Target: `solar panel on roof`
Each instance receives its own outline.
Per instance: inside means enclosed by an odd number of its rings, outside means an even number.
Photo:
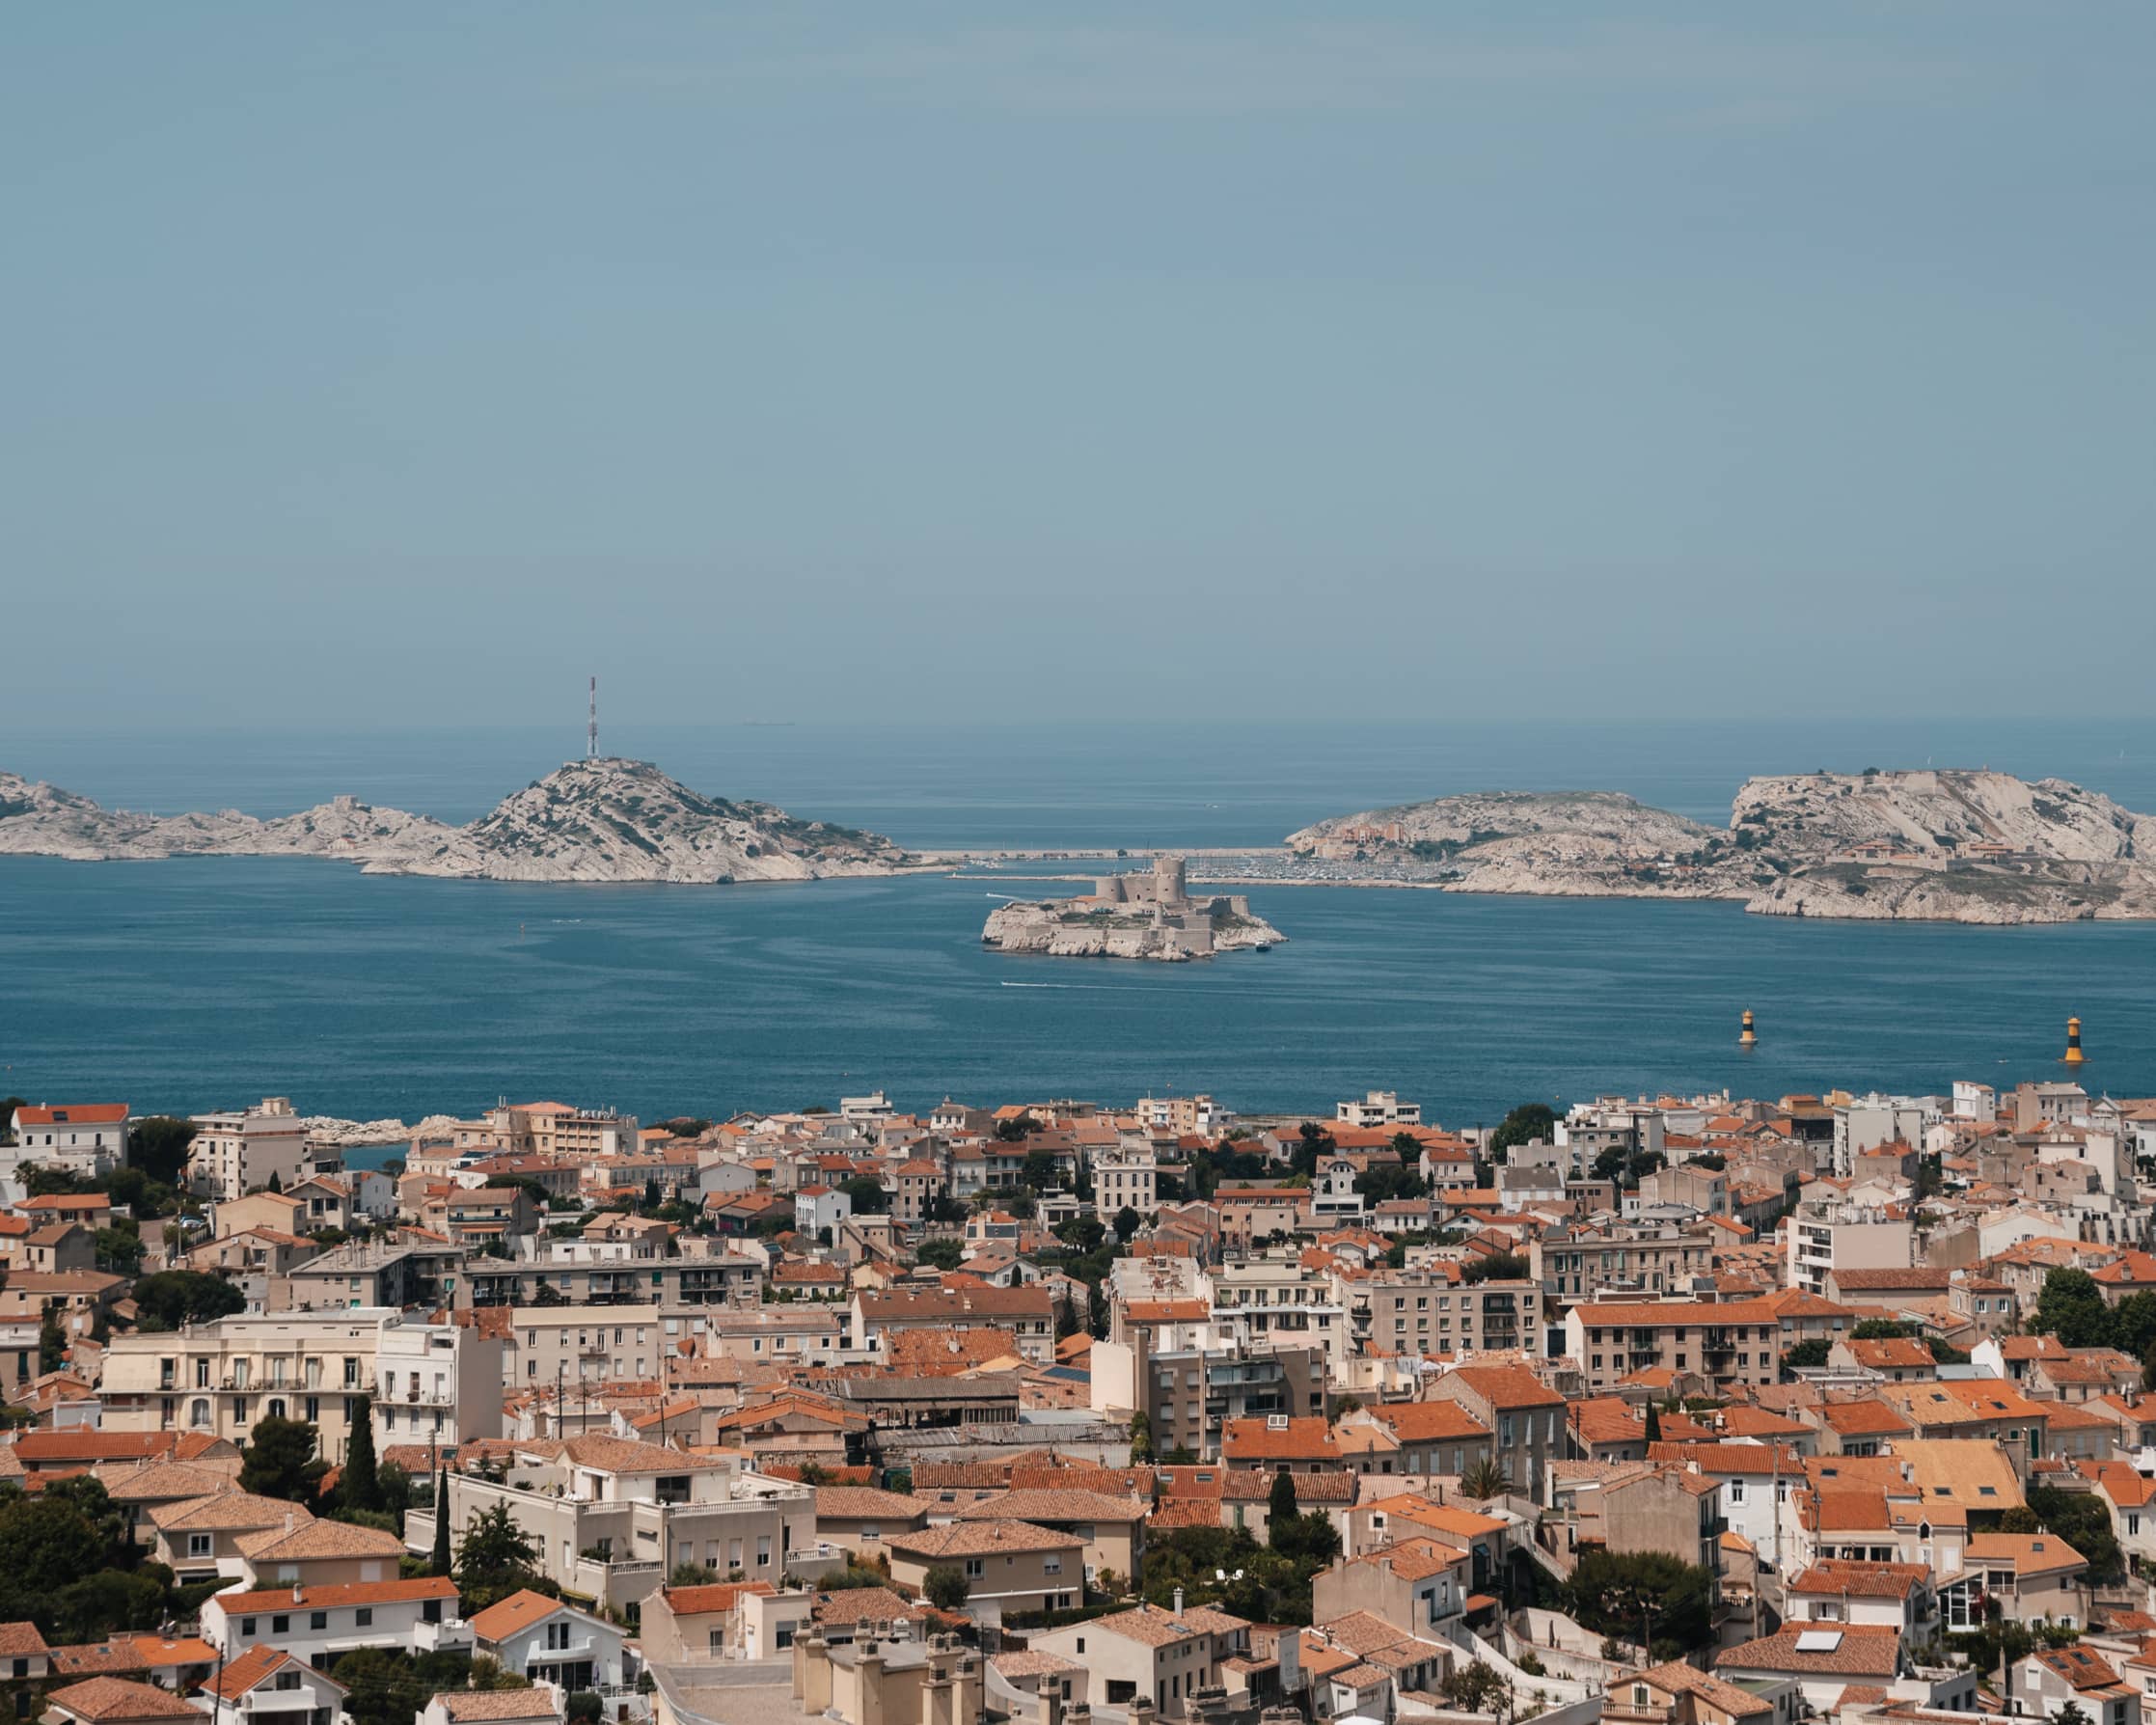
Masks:
[[[1804,1654],[1830,1654],[1838,1651],[1843,1632],[1839,1629],[1807,1629],[1800,1632],[1795,1643],[1795,1651]]]

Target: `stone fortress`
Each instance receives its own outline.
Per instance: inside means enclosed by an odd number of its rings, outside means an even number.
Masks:
[[[983,933],[984,944],[1011,951],[1039,951],[1054,955],[1139,957],[1174,962],[1208,957],[1235,947],[1265,949],[1285,938],[1252,912],[1244,894],[1193,897],[1188,892],[1185,859],[1179,856],[1156,857],[1151,869],[1096,876],[1092,894],[1044,902],[1005,904],[991,914]]]

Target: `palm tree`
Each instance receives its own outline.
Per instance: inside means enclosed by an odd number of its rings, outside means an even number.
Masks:
[[[1493,1459],[1486,1457],[1477,1461],[1460,1478],[1460,1491],[1465,1497],[1484,1502],[1511,1492],[1512,1483],[1504,1467]]]

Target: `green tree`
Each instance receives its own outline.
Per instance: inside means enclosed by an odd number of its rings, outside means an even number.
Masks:
[[[1510,1110],[1488,1139],[1487,1148],[1494,1160],[1515,1144],[1524,1144],[1537,1139],[1553,1142],[1557,1116],[1551,1108],[1542,1103],[1521,1104]]]
[[[1505,1680],[1494,1668],[1476,1660],[1460,1660],[1440,1683],[1440,1693],[1451,1706],[1460,1711],[1475,1713],[1492,1713],[1499,1711],[1506,1698],[1507,1686]]]
[[[2113,1311],[2110,1345],[2139,1359],[2145,1357],[2156,1345],[2156,1293],[2144,1290],[2126,1296]]]
[[[504,1502],[473,1513],[457,1547],[453,1574],[467,1609],[477,1609],[515,1592],[541,1582],[536,1543],[520,1528]]]
[[[1099,1249],[1106,1237],[1107,1229],[1093,1217],[1078,1216],[1058,1225],[1053,1231],[1057,1238],[1082,1255]]]
[[[1023,1113],[998,1122],[994,1130],[994,1136],[999,1141],[1011,1143],[1020,1142],[1040,1130],[1039,1124],[1030,1113]]]
[[[313,1508],[329,1465],[316,1454],[319,1434],[312,1423],[267,1416],[254,1425],[248,1445],[242,1450],[241,1490],[262,1496],[278,1497]]]
[[[138,1327],[145,1331],[171,1331],[185,1324],[205,1322],[243,1310],[247,1300],[241,1288],[220,1276],[183,1270],[159,1272],[137,1279],[132,1292],[138,1310]]]
[[[930,1603],[942,1611],[954,1612],[964,1607],[970,1590],[967,1578],[960,1569],[951,1565],[937,1565],[928,1570],[924,1577],[924,1591]]]
[[[1119,1242],[1126,1245],[1143,1225],[1142,1217],[1131,1206],[1123,1206],[1113,1219],[1113,1228]]]
[[[2033,1332],[2052,1334],[2068,1347],[2108,1346],[2111,1338],[2112,1315],[2091,1276],[2084,1270],[2058,1266],[2047,1273],[2031,1327]]]
[[[177,1186],[183,1173],[189,1146],[197,1131],[192,1120],[170,1116],[150,1116],[129,1123],[127,1157],[130,1166],[141,1171],[147,1178],[169,1186]]]
[[[1036,1145],[1028,1149],[1022,1163],[1020,1178],[1022,1184],[1038,1193],[1048,1192],[1055,1189],[1058,1176],[1058,1160],[1055,1154],[1045,1146]]]
[[[430,1568],[435,1576],[450,1576],[452,1570],[449,1480],[446,1469],[438,1476],[435,1499],[434,1525]]]
[[[39,1347],[41,1371],[49,1373],[57,1370],[63,1365],[68,1339],[60,1318],[58,1303],[48,1302],[43,1307],[41,1323]]]
[[[1299,1514],[1299,1508],[1293,1473],[1283,1466],[1275,1472],[1269,1498],[1269,1544],[1274,1551],[1284,1549],[1283,1541],[1293,1542]]]
[[[1530,1263],[1526,1257],[1517,1253],[1497,1253],[1464,1264],[1461,1269],[1460,1278],[1463,1283],[1478,1283],[1488,1279],[1507,1280],[1524,1280],[1530,1273]]]
[[[1656,1405],[1650,1401],[1646,1410],[1644,1436],[1647,1442],[1651,1444],[1660,1442],[1662,1438],[1659,1410]]]
[[[1478,1501],[1486,1501],[1510,1492],[1512,1483],[1504,1467],[1492,1458],[1485,1457],[1473,1464],[1460,1478],[1460,1489],[1463,1496]]]
[[[1651,1657],[1667,1657],[1712,1641],[1712,1575],[1706,1570],[1664,1552],[1615,1553],[1591,1547],[1582,1554],[1563,1591],[1569,1615],[1595,1633],[1636,1641],[1644,1630],[1650,1635]]]
[[[1150,1461],[1153,1457],[1153,1452],[1149,1415],[1143,1410],[1133,1412],[1131,1423],[1131,1438],[1133,1461]]]
[[[1909,1339],[1917,1333],[1917,1327],[1910,1323],[1889,1319],[1868,1319],[1859,1322],[1850,1332],[1852,1340]]]
[[[1786,1371],[1826,1366],[1832,1344],[1826,1338],[1811,1338],[1792,1345],[1784,1354],[1782,1363]]]
[[[850,1178],[840,1184],[838,1191],[850,1200],[853,1214],[862,1216],[886,1214],[889,1209],[890,1195],[876,1176],[861,1174]]]
[[[342,1507],[350,1510],[380,1512],[385,1507],[377,1466],[372,1428],[370,1397],[361,1397],[351,1424],[351,1430],[339,1486],[339,1500]]]
[[[915,1260],[918,1265],[942,1271],[952,1271],[958,1269],[964,1257],[964,1243],[956,1238],[941,1237],[923,1241],[915,1250]]]

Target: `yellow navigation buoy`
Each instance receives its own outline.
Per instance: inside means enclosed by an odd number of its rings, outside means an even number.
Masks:
[[[2081,1020],[2076,1016],[2067,1020],[2067,1045],[2063,1059],[2067,1065],[2076,1065],[2083,1063],[2085,1058],[2081,1041]]]
[[[1758,1039],[1755,1025],[1754,1015],[1751,1009],[1745,1009],[1742,1014],[1740,1041],[1740,1047],[1750,1048],[1756,1046]]]

